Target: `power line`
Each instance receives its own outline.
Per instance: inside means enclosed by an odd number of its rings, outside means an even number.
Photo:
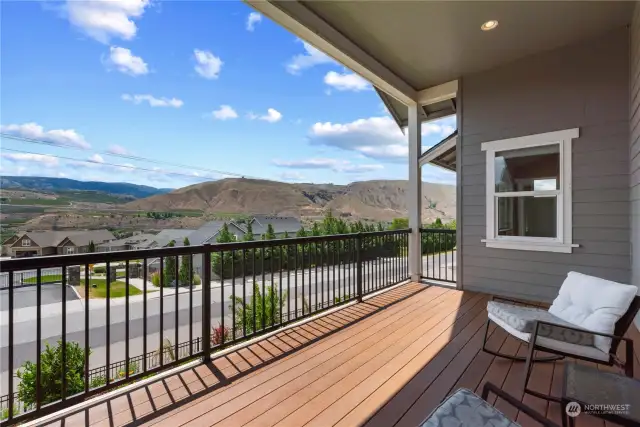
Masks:
[[[2,151],[7,151],[19,153],[52,157],[67,160],[97,165],[109,166],[134,170],[141,170],[164,175],[179,176],[187,177],[191,179],[196,178],[205,178],[214,180],[217,179],[216,177],[192,175],[176,172],[145,168],[131,165],[125,165],[106,162],[98,162],[57,155],[38,153],[22,150],[7,148],[2,147]]]
[[[223,175],[227,176],[240,177],[265,180],[265,178],[251,176],[237,173],[198,167],[195,166],[168,162],[135,155],[114,153],[109,151],[94,151],[94,153],[98,154],[126,159],[140,161],[155,164],[160,164],[168,166],[178,167]],[[49,146],[57,148],[64,148],[77,150],[85,152],[88,151],[83,148],[68,144],[60,143],[55,143],[48,141],[18,136],[5,133],[0,133],[0,137],[22,142]],[[98,162],[85,161],[91,163],[96,163]],[[75,159],[79,161],[83,161],[85,160]],[[35,155],[40,153],[31,153]]]

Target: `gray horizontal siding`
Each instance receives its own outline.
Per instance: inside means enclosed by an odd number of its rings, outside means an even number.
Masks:
[[[632,205],[629,187],[634,165],[629,163],[629,82],[628,29],[620,28],[596,39],[523,59],[499,68],[463,77],[461,95],[463,116],[460,145],[462,209],[461,215],[462,233],[462,287],[466,289],[544,301],[553,299],[568,271],[575,271],[628,283],[631,275],[630,237],[632,225],[629,214]],[[573,239],[580,246],[568,254],[487,248],[480,240],[486,238],[485,197],[485,154],[481,149],[482,142],[571,128],[580,128],[580,137],[573,141],[572,161]]]
[[[640,5],[636,4],[631,28],[630,71],[631,78],[630,105],[630,120],[629,159],[630,175],[629,179],[630,193],[630,204],[631,244],[632,283],[640,288]],[[640,328],[640,316],[635,322]]]

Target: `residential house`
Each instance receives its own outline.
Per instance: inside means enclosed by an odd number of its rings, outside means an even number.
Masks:
[[[257,239],[266,233],[269,224],[273,227],[276,238],[283,238],[286,234],[290,237],[295,237],[296,234],[300,229],[302,225],[298,218],[288,216],[266,215],[254,215],[251,220],[252,230]]]
[[[140,233],[126,238],[106,242],[97,246],[97,250],[100,252],[109,252],[127,250],[145,249],[153,247],[156,243],[155,241],[156,235],[144,233]]]
[[[3,243],[9,246],[8,251],[10,256],[17,258],[24,257],[41,256],[61,254],[65,254],[84,253],[88,252],[91,241],[96,247],[100,244],[115,239],[111,231],[104,230],[81,230],[59,231],[40,231],[19,233],[14,236]],[[6,243],[11,239],[14,243]]]
[[[196,230],[190,229],[165,229],[156,234],[153,240],[148,247],[164,247],[168,245],[172,241],[174,241],[176,246],[180,246],[183,244],[184,238],[188,236]]]
[[[17,234],[15,234],[10,237],[2,242],[1,249],[1,255],[4,256],[11,256],[11,247],[16,241],[19,237],[21,235]]]

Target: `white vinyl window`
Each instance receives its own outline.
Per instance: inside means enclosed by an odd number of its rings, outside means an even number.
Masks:
[[[31,245],[31,241],[28,239],[23,239],[22,242],[22,246],[25,247],[30,247]]]
[[[509,249],[570,253],[575,246],[572,242],[571,161],[571,140],[578,137],[578,128],[560,131],[482,143],[482,149],[486,154],[486,237],[483,241],[487,247]]]
[[[73,247],[67,247],[66,250],[66,254],[74,254],[75,252],[75,248]]]

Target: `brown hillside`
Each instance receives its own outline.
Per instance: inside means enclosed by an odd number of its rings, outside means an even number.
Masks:
[[[320,216],[329,207],[336,214],[361,219],[387,221],[400,216],[406,216],[406,201],[407,181],[387,181],[383,180],[355,182],[347,185],[313,184],[292,184],[272,181],[234,178],[188,186],[168,193],[134,201],[126,204],[124,208],[152,211],[163,211],[185,209],[197,209],[212,213],[257,213],[291,215],[306,217]],[[436,218],[451,219],[455,218],[455,187],[450,185],[423,183],[423,220],[428,221]]]

